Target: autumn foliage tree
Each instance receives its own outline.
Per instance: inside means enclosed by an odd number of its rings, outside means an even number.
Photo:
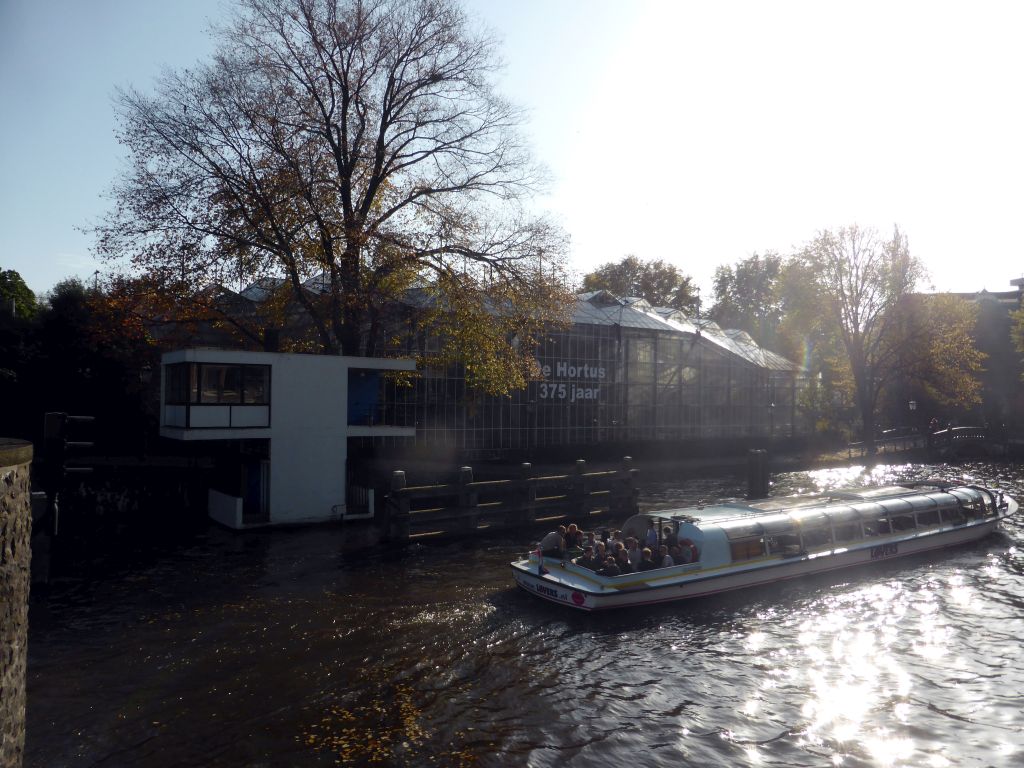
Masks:
[[[982,382],[980,378],[986,357],[977,347],[975,332],[978,314],[977,305],[958,296],[947,294],[915,295],[907,300],[901,310],[905,317],[901,343],[907,379],[911,387],[921,390],[925,397],[936,405],[956,409],[965,409],[981,403]]]
[[[307,318],[312,340],[320,351],[332,354],[385,354],[390,339],[381,309],[417,287],[425,298],[419,323],[452,334],[453,346],[484,355],[466,377],[491,392],[522,384],[532,369],[531,343],[547,321],[559,318],[569,303],[563,284],[564,236],[558,228],[529,212],[529,198],[543,178],[517,133],[523,114],[498,95],[493,84],[498,65],[495,40],[475,27],[454,0],[241,0],[229,20],[215,32],[220,45],[210,63],[161,76],[151,96],[132,89],[118,93],[120,137],[132,163],[113,188],[116,207],[98,229],[100,254],[121,262],[157,296],[182,310],[200,305],[199,314],[219,311],[211,296],[217,285],[265,280],[284,293],[282,304]],[[248,334],[257,338],[271,322],[263,316],[254,318]],[[545,270],[536,267],[543,252]]]
[[[584,291],[606,290],[619,297],[641,297],[653,306],[668,307],[691,312],[696,309],[696,291],[691,278],[680,271],[677,267],[660,259],[645,261],[633,255],[627,255],[618,261],[605,263],[584,277],[583,286]]]

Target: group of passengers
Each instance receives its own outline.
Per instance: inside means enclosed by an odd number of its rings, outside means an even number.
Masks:
[[[679,539],[675,531],[666,526],[660,539],[655,523],[651,521],[643,541],[631,536],[623,537],[621,531],[582,532],[576,524],[564,525],[546,535],[540,542],[540,551],[543,556],[569,559],[576,565],[594,571],[599,575],[610,576],[641,572],[699,561],[699,552],[695,544],[688,538]]]

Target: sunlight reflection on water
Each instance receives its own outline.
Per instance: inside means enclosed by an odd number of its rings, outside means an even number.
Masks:
[[[524,548],[520,538],[410,549],[399,556],[344,558],[331,531],[254,536],[214,533],[201,549],[218,556],[177,555],[127,579],[69,581],[34,599],[27,767],[97,765],[113,753],[124,765],[355,765],[580,766],[606,765],[685,766],[1010,766],[1020,762],[1024,725],[1019,691],[1024,690],[1024,585],[1024,522],[1012,519],[1001,532],[973,546],[658,609],[600,616],[568,614],[513,590],[507,563]],[[1020,468],[985,464],[965,467],[906,465],[844,468],[774,475],[773,494],[826,491],[845,486],[944,476],[999,481],[1017,497],[1024,486]],[[742,477],[645,484],[643,504],[663,507],[743,494]],[[92,706],[97,689],[110,699],[104,707]]]

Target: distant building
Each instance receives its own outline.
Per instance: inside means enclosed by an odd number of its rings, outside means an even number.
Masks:
[[[985,290],[952,294],[977,305],[978,315],[975,331],[975,339],[979,350],[988,356],[983,363],[981,419],[996,428],[1003,425],[1017,429],[1024,428],[1024,393],[1022,353],[1016,349],[1011,336],[1011,313],[1021,308],[1024,297],[1024,277],[1009,281],[1016,290],[995,292]]]
[[[790,437],[797,432],[797,394],[802,381],[798,365],[756,345],[747,333],[722,329],[709,321],[696,322],[679,312],[600,291],[578,295],[569,327],[551,330],[535,353],[542,377],[508,396],[486,396],[467,387],[461,366],[427,367],[409,381],[387,372],[415,370],[411,359],[323,356],[222,349],[187,348],[164,355],[160,434],[173,439],[219,441],[220,486],[210,491],[210,515],[230,526],[332,519],[350,514],[350,490],[361,474],[359,463],[368,456],[428,456],[451,464],[474,459],[522,459],[571,447],[574,459],[589,449],[617,450],[639,444],[708,444]],[[410,329],[404,348],[409,358],[436,350],[442,339]],[[260,290],[258,285],[234,295],[253,312],[259,312]]]

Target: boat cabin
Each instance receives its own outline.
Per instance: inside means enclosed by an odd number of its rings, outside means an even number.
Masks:
[[[659,531],[669,526],[679,539],[690,539],[696,545],[701,567],[707,569],[767,559],[803,556],[815,557],[840,552],[855,546],[897,536],[901,538],[962,526],[969,522],[997,516],[1000,502],[996,494],[984,489],[971,487],[942,488],[925,492],[897,486],[859,491],[849,490],[809,499],[773,499],[751,504],[721,504],[686,513],[643,514],[632,517],[623,526],[623,535],[640,536],[652,519]]]

